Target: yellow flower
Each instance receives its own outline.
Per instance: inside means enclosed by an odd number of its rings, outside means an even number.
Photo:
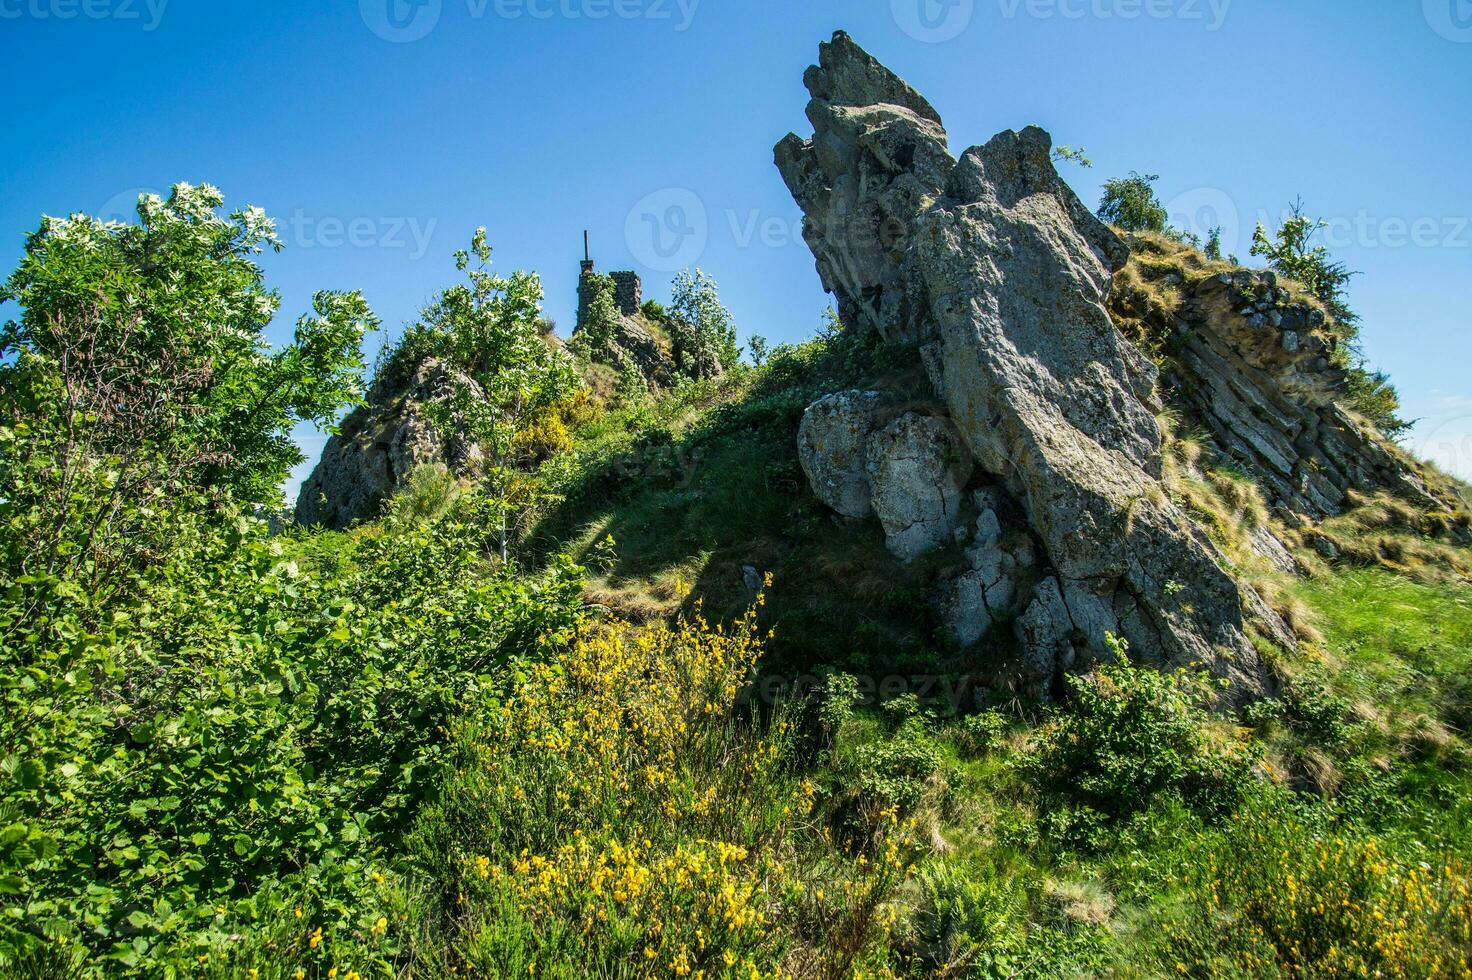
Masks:
[[[320,944],[322,940],[322,931],[319,925],[312,933],[309,938],[309,947],[313,949],[317,948]]]
[[[375,934],[382,934],[386,931],[387,923],[386,917],[380,916],[375,922],[372,928],[372,932]]]

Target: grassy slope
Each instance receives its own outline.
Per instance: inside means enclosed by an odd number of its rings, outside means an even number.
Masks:
[[[1373,501],[1330,528],[1346,559],[1332,568],[1317,557],[1308,538],[1283,531],[1312,575],[1302,580],[1271,574],[1248,556],[1241,537],[1265,512],[1239,474],[1213,468],[1189,438],[1175,447],[1177,497],[1211,523],[1214,535],[1287,614],[1306,641],[1302,655],[1278,666],[1287,680],[1284,704],[1250,721],[1274,786],[1225,825],[1208,823],[1166,801],[1139,816],[1102,849],[1080,850],[1049,838],[1034,789],[1017,772],[1046,713],[1020,706],[1000,744],[977,754],[944,704],[926,720],[898,726],[873,708],[861,708],[811,764],[836,809],[873,770],[877,753],[917,738],[940,754],[913,811],[930,853],[905,891],[906,914],[895,940],[897,958],[962,975],[1073,975],[1080,971],[1152,976],[1195,949],[1192,971],[1231,976],[1235,970],[1302,969],[1250,936],[1299,910],[1267,900],[1257,919],[1204,908],[1190,872],[1206,880],[1245,855],[1253,894],[1274,895],[1306,874],[1297,847],[1344,839],[1344,862],[1362,861],[1364,841],[1383,837],[1396,850],[1390,869],[1472,853],[1463,732],[1471,709],[1472,592],[1466,588],[1467,551],[1424,535],[1425,527],[1387,527],[1384,501]],[[923,586],[952,555],[909,569],[887,555],[876,521],[847,525],[828,515],[808,492],[793,449],[801,410],[814,398],[838,388],[901,383],[923,400],[925,387],[912,376],[885,376],[895,352],[814,343],[780,354],[768,367],[604,417],[579,433],[580,461],[561,478],[566,499],[540,517],[527,538],[535,554],[566,548],[587,557],[606,534],[616,539],[616,557],[590,588],[591,597],[635,618],[667,617],[698,602],[719,619],[750,601],[743,565],[775,574],[764,626],[774,627],[766,669],[791,676],[824,665],[855,673],[960,673],[973,668],[938,638]],[[1281,862],[1252,863],[1248,829],[1288,841]],[[1324,931],[1364,932],[1364,923],[1336,921]],[[982,659],[1008,656],[1005,640]]]

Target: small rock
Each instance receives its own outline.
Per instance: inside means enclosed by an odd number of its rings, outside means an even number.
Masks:
[[[1291,352],[1297,352],[1299,348],[1299,337],[1297,333],[1292,331],[1285,331],[1282,336],[1282,346],[1285,351]]]
[[[743,565],[742,569],[743,581],[746,588],[749,593],[754,596],[761,590],[763,583],[762,577],[754,566],[748,565]]]

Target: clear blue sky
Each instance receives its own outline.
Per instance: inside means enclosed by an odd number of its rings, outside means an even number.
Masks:
[[[279,338],[319,288],[362,288],[391,336],[454,274],[450,256],[480,223],[489,227],[500,267],[539,270],[547,286],[547,313],[570,328],[582,229],[589,228],[601,269],[637,268],[650,296],[666,297],[672,263],[698,263],[717,278],[743,333],[795,341],[811,334],[826,300],[797,229],[798,213],[771,163],[771,146],[790,129],[807,135],[801,74],[823,39],[840,26],[925,93],[942,113],[957,151],[1006,128],[1040,123],[1060,142],[1085,147],[1097,166],[1064,172],[1091,205],[1103,179],[1136,170],[1157,174],[1176,223],[1222,222],[1245,259],[1253,223],[1302,194],[1312,211],[1333,220],[1336,253],[1363,274],[1352,285],[1368,352],[1401,386],[1409,414],[1427,419],[1410,441],[1472,478],[1472,2],[1463,0],[484,0],[0,0],[0,89],[8,95],[0,157],[0,262],[9,270],[41,213],[127,213],[139,188],[163,190],[175,180],[214,182],[232,204],[257,203],[278,219],[288,249],[266,263],[284,298]],[[303,445],[315,458],[322,440],[303,432]]]

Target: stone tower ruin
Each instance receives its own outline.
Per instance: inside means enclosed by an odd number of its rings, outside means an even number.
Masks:
[[[639,313],[642,302],[642,282],[637,273],[630,271],[617,271],[609,274],[615,285],[615,304],[622,316],[631,317]],[[577,328],[583,327],[588,308],[593,298],[591,279],[595,274],[595,266],[590,256],[586,230],[584,234],[585,258],[580,263],[580,272],[578,296]]]

